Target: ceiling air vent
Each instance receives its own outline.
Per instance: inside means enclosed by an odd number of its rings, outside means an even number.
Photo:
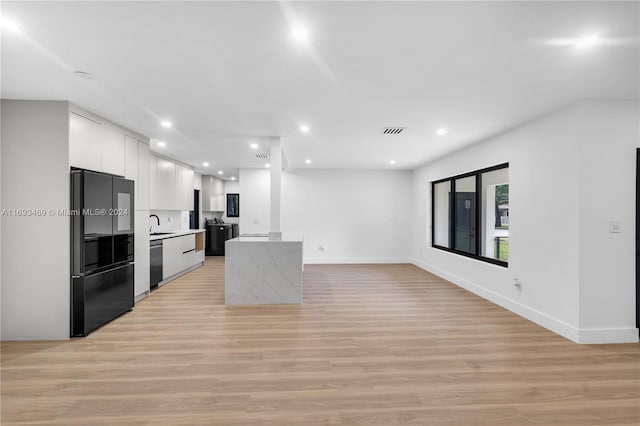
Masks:
[[[259,159],[270,159],[270,154],[262,152],[260,152],[255,154],[255,157]]]
[[[396,135],[401,133],[407,128],[405,127],[386,127],[382,129],[381,134],[388,135]]]

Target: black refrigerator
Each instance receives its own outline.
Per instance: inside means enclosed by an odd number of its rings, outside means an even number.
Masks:
[[[85,336],[103,325],[133,308],[134,304],[134,182],[117,176],[80,169],[71,169],[71,336]]]

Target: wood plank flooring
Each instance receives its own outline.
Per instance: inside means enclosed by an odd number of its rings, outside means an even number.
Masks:
[[[640,344],[579,346],[412,265],[307,265],[304,275],[304,306],[226,307],[223,303],[224,258],[207,258],[206,265],[155,291],[130,313],[85,338],[62,342],[11,342],[2,344],[1,377],[1,425],[26,424],[87,425],[463,425],[640,425]]]

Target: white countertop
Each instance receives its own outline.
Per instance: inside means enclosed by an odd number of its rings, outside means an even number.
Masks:
[[[232,239],[227,240],[226,243],[245,242],[263,242],[268,243],[291,242],[303,242],[303,235],[301,234],[287,232],[283,232],[281,239],[270,240],[268,234],[244,234]]]
[[[158,231],[161,232],[169,232],[169,233],[162,235],[150,235],[150,241],[169,238],[186,235],[198,233],[205,232],[205,229],[188,229],[190,230],[170,231]]]

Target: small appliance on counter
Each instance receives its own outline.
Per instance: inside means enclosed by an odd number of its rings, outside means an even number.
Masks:
[[[131,310],[134,304],[134,182],[117,176],[74,168],[71,172],[71,279],[72,283],[71,298],[71,336],[85,336],[115,318]]]

